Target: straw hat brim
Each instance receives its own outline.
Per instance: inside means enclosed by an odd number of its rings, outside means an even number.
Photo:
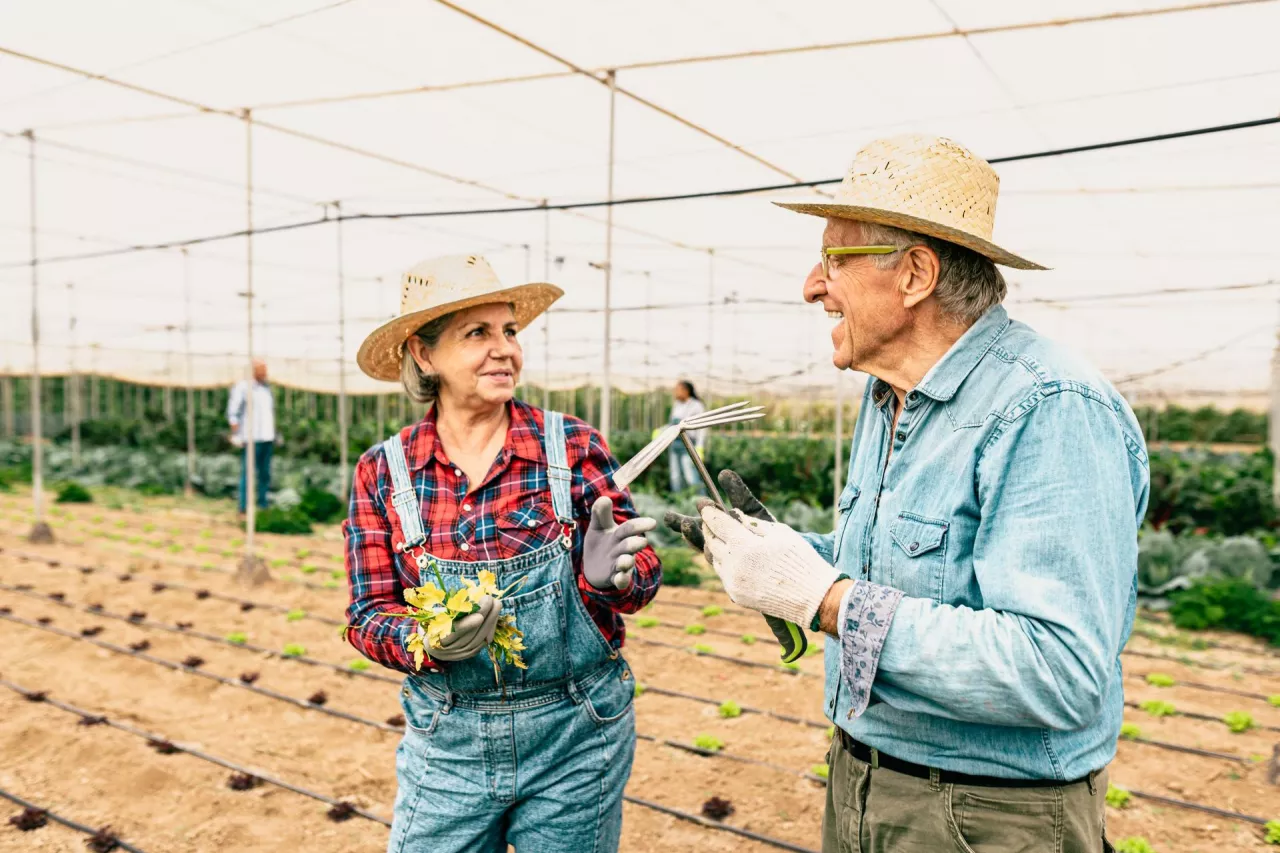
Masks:
[[[773,202],[778,206],[797,212],[825,218],[829,217],[862,221],[891,226],[941,239],[970,249],[988,258],[997,264],[1017,269],[1044,270],[1048,268],[1008,251],[989,241],[966,232],[925,219],[881,208],[836,203],[788,202]]]
[[[362,371],[374,379],[393,381],[399,381],[404,344],[421,326],[443,315],[481,305],[513,303],[516,322],[522,330],[564,294],[563,289],[548,283],[529,283],[513,287],[481,294],[402,315],[382,325],[369,334],[361,345],[357,354],[357,362]]]

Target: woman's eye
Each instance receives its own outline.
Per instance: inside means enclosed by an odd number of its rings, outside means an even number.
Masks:
[[[477,328],[472,330],[472,331],[468,333],[468,337],[475,337],[483,335],[483,329]]]
[[[514,339],[517,333],[515,329],[507,329],[505,333],[506,333],[507,337]]]

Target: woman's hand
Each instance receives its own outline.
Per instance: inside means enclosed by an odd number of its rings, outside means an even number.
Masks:
[[[593,587],[600,590],[625,590],[631,586],[636,554],[648,545],[645,533],[658,527],[655,519],[640,517],[629,520],[620,526],[616,524],[613,514],[613,502],[608,496],[602,496],[592,504],[590,524],[585,536],[582,564],[584,576]]]
[[[492,642],[501,609],[499,603],[491,596],[485,596],[478,601],[478,610],[455,622],[451,633],[443,640],[441,648],[429,650],[430,657],[443,661],[455,661],[467,659],[475,656]]]

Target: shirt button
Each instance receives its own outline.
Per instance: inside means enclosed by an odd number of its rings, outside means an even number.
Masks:
[[[526,522],[526,526],[531,528],[535,526],[536,523],[534,519],[528,519]]]
[[[455,467],[454,472],[455,476],[461,477],[462,473],[460,469]]]
[[[468,503],[464,503],[461,508],[465,512],[470,512],[472,509],[472,505]]]
[[[460,544],[460,548],[464,553],[470,550],[469,544],[465,542]]]
[[[912,542],[908,547],[909,552],[914,552],[918,550],[919,546],[919,542]]]
[[[898,431],[895,437],[898,441],[904,441],[906,437],[904,432]]]

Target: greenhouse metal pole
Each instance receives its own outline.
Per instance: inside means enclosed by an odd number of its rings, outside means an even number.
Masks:
[[[835,402],[834,423],[834,464],[833,487],[833,531],[838,523],[840,494],[843,490],[842,477],[842,444],[843,416],[842,373],[837,370],[834,397]]]
[[[544,314],[543,340],[544,346],[544,362],[543,407],[544,411],[550,409],[551,346],[550,329],[550,317],[551,311],[549,307]],[[549,282],[550,276],[550,210],[546,209],[544,213],[544,250],[543,255],[544,265],[543,282]],[[542,204],[545,209],[548,201],[543,198]]]
[[[41,409],[41,377],[39,365],[39,312],[36,164],[36,140],[34,132],[29,129],[24,133],[29,143],[29,178],[30,194],[29,203],[31,286],[32,299],[31,312],[32,364],[30,402],[31,416],[33,525],[28,535],[29,542],[51,544],[54,539],[51,528],[43,519],[43,463]]]
[[[599,430],[606,444],[610,438],[611,416],[612,307],[611,300],[613,225],[613,204],[606,206],[606,222],[604,276],[604,331],[603,380],[601,388]],[[612,69],[607,72],[609,92],[609,121],[608,142],[607,201],[612,202],[614,193],[616,83],[616,72]]]
[[[195,455],[195,397],[193,384],[194,380],[191,345],[191,333],[192,327],[189,258],[189,251],[185,247],[181,249],[183,266],[184,324],[183,328],[184,336],[186,387],[186,435],[187,441],[185,494],[189,499],[194,493]]]
[[[345,377],[345,295],[343,240],[343,227],[340,201],[334,201],[333,205],[336,216],[337,281],[338,311],[339,319],[338,342],[338,388],[337,411],[339,424],[340,496],[345,500],[348,496],[348,406]]]
[[[6,439],[12,439],[15,435],[14,404],[14,387],[12,377],[6,376],[0,379],[0,408],[2,408],[3,434]]]
[[[64,387],[64,406],[67,402],[71,404],[68,408],[71,421],[71,444],[73,469],[79,470],[81,455],[80,429],[81,413],[81,399],[80,378],[77,367],[76,354],[76,316],[74,304],[74,282],[67,282],[68,299],[70,359],[68,382]]]
[[[238,574],[244,580],[254,583],[267,579],[265,566],[255,556],[256,498],[256,448],[255,413],[256,379],[254,375],[253,317],[254,299],[253,238],[253,126],[251,110],[243,109],[246,137],[246,293],[247,368],[245,413],[241,425],[241,433],[244,445],[245,497],[245,550]]]

